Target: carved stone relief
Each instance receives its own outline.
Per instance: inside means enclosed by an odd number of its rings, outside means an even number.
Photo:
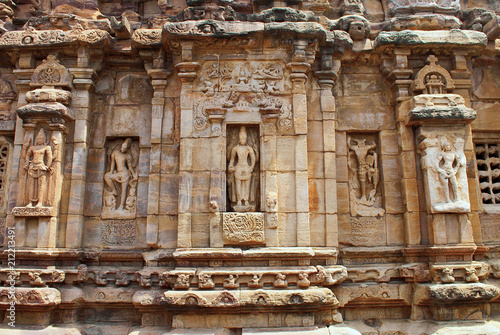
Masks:
[[[386,6],[391,14],[395,15],[410,14],[421,12],[427,12],[447,14],[453,14],[457,13],[460,9],[460,1],[458,0],[390,0],[386,0]]]
[[[48,55],[46,60],[43,60],[42,64],[36,68],[32,76],[31,81],[31,86],[38,87],[48,86],[65,87],[71,87],[71,76],[68,70],[62,65],[60,63],[56,57],[52,55]]]
[[[11,83],[1,78],[0,79],[0,120],[8,120],[15,119],[15,114],[12,110],[12,104],[15,100],[18,94],[14,90]]]
[[[194,83],[194,90],[204,93],[194,105],[194,125],[196,130],[200,131],[208,128],[209,109],[220,108],[230,112],[240,113],[251,112],[271,112],[278,115],[278,128],[282,131],[288,131],[293,127],[290,99],[286,96],[289,92],[289,88],[286,84],[284,65],[280,62],[250,62],[232,61],[220,62],[207,61],[202,66],[199,77]]]
[[[14,215],[23,216],[49,216],[53,215],[51,207],[54,205],[55,194],[57,185],[56,179],[60,177],[57,172],[61,163],[61,147],[62,135],[59,131],[49,132],[42,128],[37,131],[35,137],[33,131],[26,131],[21,153],[21,165],[18,200],[18,207],[13,209]]]
[[[104,220],[101,224],[101,232],[100,230],[101,241],[104,245],[115,246],[134,246],[136,243],[137,235],[137,231],[136,222],[133,220]]]
[[[109,141],[107,148],[107,170],[104,176],[105,187],[103,199],[103,209],[101,215],[102,219],[135,219],[136,212],[138,173],[137,168],[139,156],[139,150],[138,141],[127,138]]]
[[[451,92],[455,88],[454,81],[447,70],[441,66],[437,64],[438,59],[435,55],[430,55],[426,61],[427,65],[422,68],[418,73],[413,83],[414,91],[426,94],[443,94]]]
[[[225,244],[261,244],[265,242],[264,235],[264,213],[223,213],[223,238]]]
[[[228,126],[227,131],[227,159],[228,163],[227,168],[228,174],[227,178],[228,194],[231,209],[236,212],[253,212],[259,209],[260,190],[259,165],[260,142],[258,128],[246,126]]]
[[[0,215],[5,213],[6,202],[7,178],[8,167],[10,151],[11,145],[7,142],[3,142],[5,143],[0,142]]]
[[[436,132],[430,134],[420,141],[419,150],[422,156],[421,163],[424,174],[426,190],[426,198],[431,213],[462,213],[469,212],[470,208],[466,170],[466,159],[464,153],[464,139],[456,135],[438,135],[440,131],[436,129]]]
[[[382,198],[379,184],[380,180],[379,162],[375,135],[364,135],[350,135],[347,140],[349,151],[348,161],[349,173],[349,191],[351,215],[356,216],[380,216],[384,215],[385,211],[382,207]]]

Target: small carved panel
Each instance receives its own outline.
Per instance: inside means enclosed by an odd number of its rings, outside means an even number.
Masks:
[[[224,243],[229,245],[246,244],[262,244],[265,242],[264,237],[264,213],[223,213],[223,235]]]
[[[363,134],[353,134],[348,136],[347,142],[349,151],[348,157],[349,179],[349,191],[351,215],[356,216],[380,216],[384,215],[385,211],[382,207],[382,199],[380,187],[380,176],[378,147],[375,135]]]
[[[339,223],[339,239],[342,243],[357,246],[376,246],[385,245],[386,241],[386,236],[385,219],[382,217],[351,217]]]
[[[8,120],[15,119],[15,114],[12,110],[12,103],[17,99],[17,94],[14,89],[12,84],[10,82],[0,78],[0,120]]]
[[[438,94],[444,94],[451,91],[455,88],[454,81],[448,71],[437,63],[438,59],[435,55],[430,55],[426,60],[427,65],[422,68],[417,74],[413,84],[413,88],[415,92],[420,92],[433,95]]]
[[[290,88],[286,83],[286,69],[282,61],[261,62],[249,61],[245,62],[239,61],[230,61],[218,62],[208,61],[203,64],[199,74],[199,78],[195,80],[193,89],[200,94],[194,104],[194,127],[198,132],[208,128],[209,110],[214,109],[220,109],[225,112],[238,113],[256,113],[277,115],[278,119],[277,125],[280,131],[290,131],[293,125],[290,99],[283,96],[289,93]]]
[[[448,14],[453,14],[457,13],[460,9],[460,1],[458,0],[390,0],[386,0],[386,7],[391,15],[399,15],[419,13],[424,12]]]
[[[136,222],[133,220],[106,220],[101,223],[101,230],[100,235],[102,244],[110,246],[134,246],[136,243],[137,235],[137,231]]]
[[[284,78],[284,67],[282,62],[205,62],[201,71],[200,78],[197,82],[196,88],[209,96],[218,91],[230,92],[229,91],[241,93],[244,92],[256,92],[275,94],[284,91],[285,87]]]
[[[31,86],[38,87],[48,86],[61,87],[71,87],[71,76],[69,72],[59,61],[56,57],[52,55],[48,55],[46,60],[43,60],[42,64],[36,68],[31,78]]]
[[[430,133],[422,139],[419,145],[419,150],[422,156],[421,163],[424,174],[427,205],[431,213],[465,213],[470,211],[470,207],[466,171],[466,158],[464,154],[464,138],[452,135],[437,135],[443,132],[436,129],[435,133]]]
[[[112,140],[107,143],[107,165],[106,172],[104,176],[104,184],[103,207],[101,215],[102,219],[132,219],[136,217],[137,197],[138,172],[137,168],[139,159],[139,145],[138,141],[131,138],[126,138],[122,139],[116,139]]]
[[[254,212],[259,210],[260,189],[259,164],[260,142],[258,128],[250,126],[227,126],[227,133],[227,192],[231,209],[236,212]]]

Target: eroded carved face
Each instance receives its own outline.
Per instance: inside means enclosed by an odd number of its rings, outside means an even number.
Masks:
[[[36,144],[39,145],[43,145],[45,142],[45,136],[43,132],[41,131],[40,131],[37,136],[36,139]]]
[[[123,153],[125,153],[128,149],[128,142],[126,141],[125,140],[121,147],[120,151]]]
[[[354,21],[350,23],[349,30],[349,34],[353,40],[361,40],[365,37],[366,33],[366,31],[365,24],[361,21]]]
[[[243,127],[241,131],[240,129],[239,138],[239,144],[242,145],[246,145],[247,141],[247,136],[246,131]]]

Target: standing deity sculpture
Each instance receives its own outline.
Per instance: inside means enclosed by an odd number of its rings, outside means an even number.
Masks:
[[[464,139],[460,137],[446,136],[440,136],[436,134],[431,134],[419,143],[419,149],[422,155],[422,167],[425,172],[424,176],[426,179],[426,195],[428,203],[432,213],[465,213],[470,211],[466,171],[466,160],[464,152],[463,154]]]
[[[364,137],[359,137],[354,138],[349,135],[348,140],[349,155],[348,159],[349,177],[349,182],[351,206],[351,212],[353,215],[368,216],[379,216],[383,215],[385,211],[381,208],[381,197],[378,191],[379,178],[378,157],[376,150],[377,146],[374,140],[368,140]]]
[[[104,206],[102,214],[102,218],[134,218],[136,206],[136,192],[138,176],[136,169],[138,152],[132,147],[132,138],[127,138],[121,144],[117,143],[110,149],[109,160],[109,169],[104,176],[104,181],[108,189],[104,195]]]
[[[445,196],[445,200],[447,203],[452,202],[459,200],[458,189],[458,184],[456,175],[461,165],[461,161],[459,157],[456,152],[451,149],[451,146],[446,137],[441,137],[441,145],[442,151],[438,154],[436,167],[441,181]],[[450,188],[452,193],[452,197],[450,197]]]
[[[247,212],[256,210],[256,194],[257,176],[254,171],[258,158],[257,138],[255,133],[251,140],[254,145],[250,145],[246,126],[240,126],[238,134],[238,143],[230,148],[230,152],[228,168],[229,177],[228,178],[229,194],[233,210],[239,212]]]
[[[47,205],[47,193],[50,175],[52,171],[51,167],[53,159],[51,146],[46,143],[46,136],[45,132],[42,128],[38,133],[35,140],[35,144],[30,146],[29,147],[26,153],[26,163],[24,167],[27,171],[27,207],[41,207]]]

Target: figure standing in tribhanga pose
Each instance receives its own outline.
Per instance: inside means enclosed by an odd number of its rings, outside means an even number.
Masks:
[[[128,185],[138,178],[132,164],[132,156],[130,152],[131,138],[126,138],[120,148],[120,150],[114,150],[111,155],[110,169],[104,176],[105,183],[107,184],[111,191],[110,196],[114,196],[115,200],[118,195],[115,185],[116,181],[120,186],[120,203],[117,210],[123,210],[126,202]],[[130,180],[132,176],[132,181]]]
[[[444,188],[445,198],[447,203],[451,202],[455,202],[459,200],[458,191],[458,184],[456,175],[460,166],[460,160],[456,152],[451,149],[451,145],[445,137],[441,137],[441,145],[442,151],[438,154],[436,168],[439,173],[440,178]],[[452,196],[453,194],[453,200],[451,200],[450,195],[449,189],[451,186]]]
[[[33,203],[37,207],[42,207],[46,201],[46,197],[48,182],[48,178],[49,171],[52,172],[50,167],[53,159],[51,147],[46,142],[46,137],[44,129],[41,129],[36,136],[35,145],[30,146],[27,152],[26,158],[27,162],[25,166],[27,170],[27,175],[28,193],[29,201],[26,207],[33,207]]]
[[[252,172],[253,172],[256,162],[256,156],[255,149],[248,145],[247,144],[247,132],[245,126],[241,126],[239,132],[238,138],[240,143],[232,148],[228,170],[230,174],[234,174],[235,187],[236,193],[236,199],[230,199],[237,204],[232,208],[236,211],[248,211],[252,210],[249,200],[250,193]],[[248,158],[250,158],[250,162],[248,162]],[[236,166],[235,164],[235,160],[237,160]]]

